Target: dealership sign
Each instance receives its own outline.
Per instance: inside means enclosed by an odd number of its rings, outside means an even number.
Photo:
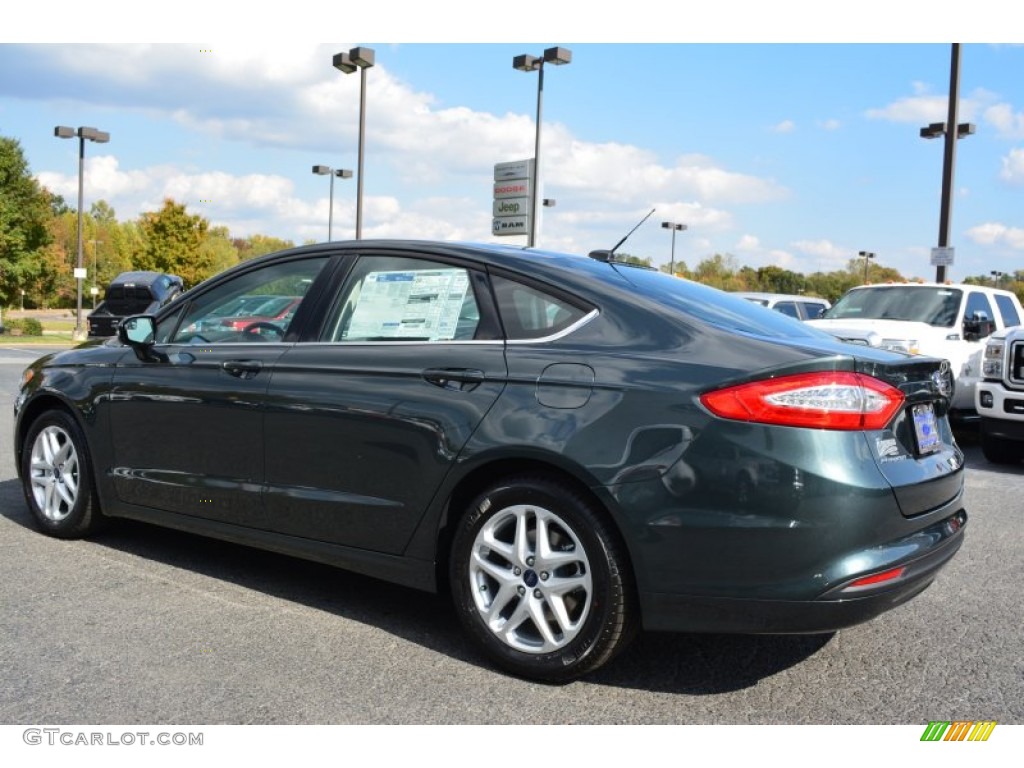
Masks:
[[[530,221],[531,185],[533,181],[534,163],[532,159],[522,160],[495,164],[494,169],[492,234],[497,236],[528,235],[530,230]]]

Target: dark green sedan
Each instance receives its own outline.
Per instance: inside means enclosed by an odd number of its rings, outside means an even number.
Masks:
[[[574,679],[607,663],[640,630],[758,633],[827,632],[872,618],[925,590],[964,540],[963,458],[948,425],[951,372],[944,361],[842,343],[791,318],[696,283],[616,261],[608,252],[577,256],[491,245],[399,241],[358,241],[303,247],[248,261],[199,285],[153,316],[126,318],[116,338],[43,357],[26,370],[16,402],[15,449],[27,502],[42,531],[63,538],[85,537],[113,518],[130,518],[316,560],[424,590],[449,592],[469,636],[494,663],[514,674],[550,682]],[[297,310],[279,322],[258,317],[248,324],[212,323],[243,296],[297,296]]]

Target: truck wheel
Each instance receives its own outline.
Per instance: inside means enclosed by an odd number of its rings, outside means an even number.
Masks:
[[[981,430],[981,448],[986,459],[994,464],[1011,465],[1019,463],[1024,456],[1024,443],[1023,443],[992,435],[987,429],[983,420]]]

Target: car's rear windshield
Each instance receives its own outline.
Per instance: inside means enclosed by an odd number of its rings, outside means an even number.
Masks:
[[[620,274],[637,288],[639,292],[663,305],[696,318],[701,321],[727,330],[761,336],[780,338],[828,338],[832,337],[797,320],[748,300],[701,284],[655,271],[628,267],[615,267]]]
[[[963,292],[955,288],[936,286],[881,286],[855,289],[848,292],[823,316],[828,319],[872,319],[922,322],[937,327],[952,327],[956,321]]]

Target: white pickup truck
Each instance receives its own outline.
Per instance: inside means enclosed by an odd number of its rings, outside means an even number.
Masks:
[[[981,419],[981,445],[983,453],[990,462],[1001,464],[1018,464],[1024,457],[1024,325],[994,334],[989,338],[984,351],[982,375],[983,379],[976,387],[976,406]]]
[[[955,379],[950,416],[954,421],[976,420],[975,389],[981,377],[982,359],[986,338],[1009,327],[1019,325],[1024,319],[1024,310],[1013,292],[980,285],[924,283],[894,283],[859,286],[848,291],[820,319],[805,321],[846,341],[913,354],[927,355],[948,360]]]

